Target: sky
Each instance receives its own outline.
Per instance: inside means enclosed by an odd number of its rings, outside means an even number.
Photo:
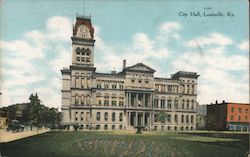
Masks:
[[[109,72],[114,69],[120,71],[122,67],[122,60],[126,58],[128,66],[141,62],[156,70],[155,76],[169,78],[171,74],[181,71],[188,71],[197,72],[200,76],[198,80],[198,104],[208,104],[223,100],[231,102],[249,103],[249,2],[245,0],[223,0],[219,1],[211,0],[158,0],[154,1],[148,0],[133,0],[119,1],[109,0],[103,1],[77,0],[73,1],[67,0],[0,0],[0,49],[1,53],[0,66],[1,73],[0,88],[1,92],[0,107],[16,103],[29,102],[30,93],[37,93],[43,104],[50,107],[61,108],[61,74],[60,69],[67,67],[71,64],[71,44],[72,28],[77,13],[81,15],[91,15],[91,19],[95,29],[95,51],[94,62],[98,72]],[[208,14],[218,14],[218,16],[208,16]],[[201,16],[193,16],[199,12]]]

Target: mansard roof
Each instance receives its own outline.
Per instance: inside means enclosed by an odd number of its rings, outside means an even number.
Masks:
[[[179,79],[180,77],[195,78],[197,79],[200,75],[196,75],[198,74],[195,72],[188,72],[184,71],[180,71],[172,75],[172,78],[175,79]]]
[[[155,70],[146,65],[142,63],[138,63],[132,66],[130,66],[125,68],[124,71],[139,72],[151,73],[152,75],[155,71]]]

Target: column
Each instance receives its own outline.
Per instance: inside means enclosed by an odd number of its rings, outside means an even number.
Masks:
[[[148,124],[149,128],[151,128],[151,118],[152,120],[151,112],[149,112],[149,116],[147,117],[149,117],[148,122],[149,126]]]
[[[161,108],[161,100],[159,96],[158,103],[158,108]]]
[[[146,101],[145,100],[145,94],[143,94],[142,103],[142,107],[143,107],[147,106],[145,104]]]
[[[128,105],[130,108],[131,104],[131,93],[128,93]]]
[[[136,93],[135,106],[138,107],[138,93]]]
[[[135,115],[136,119],[135,117],[136,121],[135,126],[138,126],[138,112],[136,112],[136,117]]]
[[[148,107],[151,108],[152,108],[151,104],[152,105],[151,103],[152,99],[151,100],[151,95],[149,93],[148,98]]]
[[[130,112],[127,112],[127,121],[128,119],[127,124],[127,129],[130,125]]]
[[[151,117],[152,122],[151,120],[151,126],[155,125],[154,124],[154,112],[152,112],[151,115],[152,119]]]
[[[142,121],[142,126],[145,126],[145,112],[143,112]]]
[[[127,108],[128,104],[128,93],[126,93],[125,96],[126,100],[125,98],[125,105]]]

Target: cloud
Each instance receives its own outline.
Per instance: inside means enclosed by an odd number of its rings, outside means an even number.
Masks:
[[[53,39],[59,40],[63,40],[68,41],[70,38],[72,34],[72,24],[70,20],[64,17],[56,16],[51,18],[47,21],[47,27],[49,31],[49,32],[48,36]]]
[[[215,101],[216,99],[220,101],[224,100],[234,102],[249,102],[249,81],[248,72],[249,64],[247,56],[233,51],[235,49],[229,49],[228,46],[237,48],[239,44],[234,43],[232,39],[221,34],[215,33],[211,33],[210,35],[201,37],[194,39],[189,40],[188,42],[191,49],[186,49],[188,50],[182,52],[181,55],[176,58],[171,63],[173,68],[173,72],[180,70],[193,71],[197,72],[200,76],[198,80],[198,89],[199,93],[198,98],[198,102],[201,104],[208,104]],[[200,39],[198,45],[196,40]]]
[[[165,22],[160,25],[159,29],[160,33],[168,33],[166,34],[172,33],[181,29],[182,27],[180,23],[172,21],[173,22]]]
[[[242,42],[239,46],[239,50],[240,49],[244,51],[249,51],[249,41],[247,40],[243,41]]]
[[[215,45],[224,46],[232,44],[233,42],[230,38],[226,36],[219,33],[212,33],[208,36],[202,37],[198,37],[189,41],[186,45],[189,47],[197,47],[197,42],[200,46],[213,45],[211,44]]]
[[[40,98],[44,98],[45,105],[50,106],[57,107],[61,106],[60,94],[61,82],[57,80],[56,82],[54,78],[60,78],[60,69],[64,66],[68,66],[71,60],[70,44],[70,38],[72,30],[72,26],[70,21],[68,18],[56,16],[57,17],[52,17],[47,21],[45,29],[43,31],[33,30],[24,33],[22,38],[10,41],[2,40],[0,42],[0,46],[2,54],[2,60],[1,72],[2,76],[1,81],[1,92],[3,93],[1,96],[1,105],[5,106],[10,104],[23,102],[27,102],[30,94],[33,93],[38,92]],[[45,86],[47,90],[42,90]]]

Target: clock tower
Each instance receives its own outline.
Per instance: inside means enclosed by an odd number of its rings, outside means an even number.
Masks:
[[[94,35],[94,29],[92,25],[90,17],[84,16],[77,16],[76,19],[76,21],[73,27],[73,35],[71,39],[72,39],[72,65],[76,66],[77,65],[83,66],[86,67],[93,67],[94,65],[94,42],[95,44]]]

